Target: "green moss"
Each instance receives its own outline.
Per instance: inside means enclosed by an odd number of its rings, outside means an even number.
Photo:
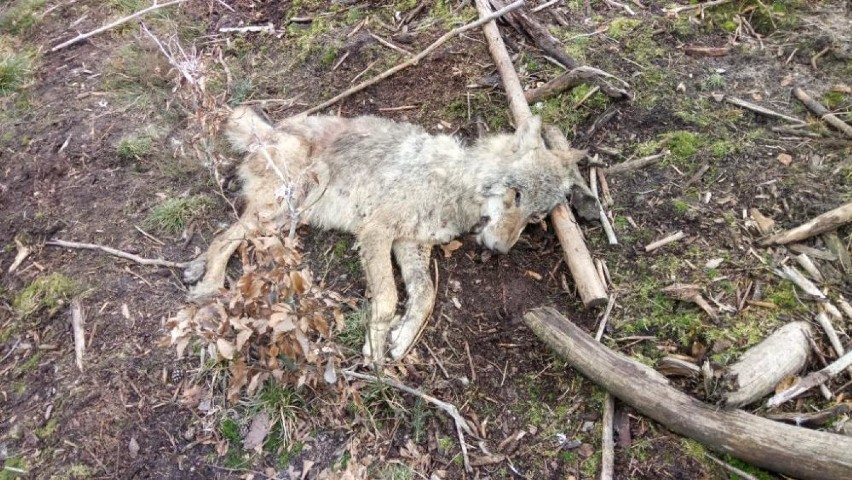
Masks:
[[[222,437],[227,440],[233,444],[238,444],[241,440],[240,427],[238,423],[233,419],[229,418],[225,418],[220,424],[219,428],[219,432]]]
[[[12,456],[4,460],[3,466],[0,470],[0,480],[11,480],[20,478],[24,478],[27,474],[28,467],[26,462],[21,456]]]
[[[736,145],[731,142],[727,140],[719,140],[714,142],[710,146],[710,150],[713,156],[717,158],[723,158],[729,156],[737,151]]]
[[[90,478],[94,476],[94,472],[87,466],[83,464],[74,464],[67,469],[59,478],[58,480],[81,480]]]
[[[153,138],[147,133],[135,133],[124,137],[119,141],[116,147],[116,151],[119,156],[124,159],[139,159],[150,154],[153,148]]]
[[[677,214],[682,215],[686,213],[690,210],[690,204],[680,199],[672,199],[672,206]]]
[[[703,137],[699,134],[687,131],[673,131],[661,135],[662,144],[666,146],[670,151],[673,157],[678,160],[685,161],[691,159],[698,151],[703,144]]]
[[[168,234],[177,234],[181,232],[191,220],[203,213],[213,205],[212,201],[209,197],[202,195],[196,195],[182,198],[171,198],[152,208],[145,221],[146,226]]]
[[[845,93],[833,91],[830,91],[823,94],[822,99],[823,104],[829,109],[834,110],[840,108],[849,97],[849,95]]]
[[[23,318],[27,318],[42,310],[47,310],[47,316],[51,317],[60,309],[75,295],[83,292],[81,285],[61,273],[54,273],[49,275],[40,277],[18,293],[13,300],[12,305],[17,314]]]
[[[33,371],[37,368],[41,361],[43,357],[43,351],[38,351],[15,369],[18,374],[25,374]]]
[[[0,15],[0,32],[4,32],[17,35],[29,33],[43,18],[41,13],[45,5],[45,0],[20,0]]]
[[[642,23],[642,21],[638,19],[632,19],[621,17],[615,19],[611,22],[607,31],[607,35],[617,40],[623,39],[628,35],[634,32]]]
[[[35,430],[35,435],[39,438],[43,440],[49,439],[56,431],[58,427],[58,423],[55,418],[51,418],[44,426]]]

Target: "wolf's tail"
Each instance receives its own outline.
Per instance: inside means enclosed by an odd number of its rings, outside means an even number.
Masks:
[[[274,127],[252,109],[243,105],[234,109],[228,120],[226,130],[226,134],[229,140],[235,149],[242,152],[249,150],[251,145],[263,142],[268,136],[274,132]]]

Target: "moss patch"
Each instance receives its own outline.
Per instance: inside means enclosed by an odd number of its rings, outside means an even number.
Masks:
[[[213,201],[209,197],[202,195],[196,195],[187,197],[168,199],[153,208],[146,219],[145,224],[150,227],[162,232],[170,234],[177,234],[181,232],[191,220],[203,213],[213,205]]]
[[[68,302],[73,296],[84,291],[79,283],[60,273],[54,273],[38,278],[14,297],[12,305],[17,314],[23,318],[27,318],[42,310],[47,310],[48,317],[52,316]]]

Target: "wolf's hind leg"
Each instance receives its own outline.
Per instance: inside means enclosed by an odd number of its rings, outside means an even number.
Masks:
[[[393,246],[394,254],[401,271],[406,286],[407,296],[406,311],[399,325],[395,327],[391,334],[391,348],[390,353],[392,358],[397,359],[405,356],[419,336],[426,321],[431,314],[435,300],[435,287],[430,277],[429,264],[431,253],[431,246],[408,241],[396,241]]]
[[[396,311],[397,295],[391,260],[392,236],[387,232],[379,232],[364,236],[359,236],[362,265],[366,273],[368,288],[372,296],[370,317],[367,336],[363,350],[366,362],[382,363],[386,349],[386,340]]]

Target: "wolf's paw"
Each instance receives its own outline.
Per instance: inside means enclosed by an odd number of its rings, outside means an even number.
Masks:
[[[206,255],[201,255],[190,262],[183,272],[183,281],[188,284],[192,284],[198,282],[204,274],[206,270]]]
[[[416,339],[419,332],[419,325],[408,323],[402,323],[400,326],[392,331],[390,337],[390,354],[393,359],[397,360],[405,356],[408,352]]]

